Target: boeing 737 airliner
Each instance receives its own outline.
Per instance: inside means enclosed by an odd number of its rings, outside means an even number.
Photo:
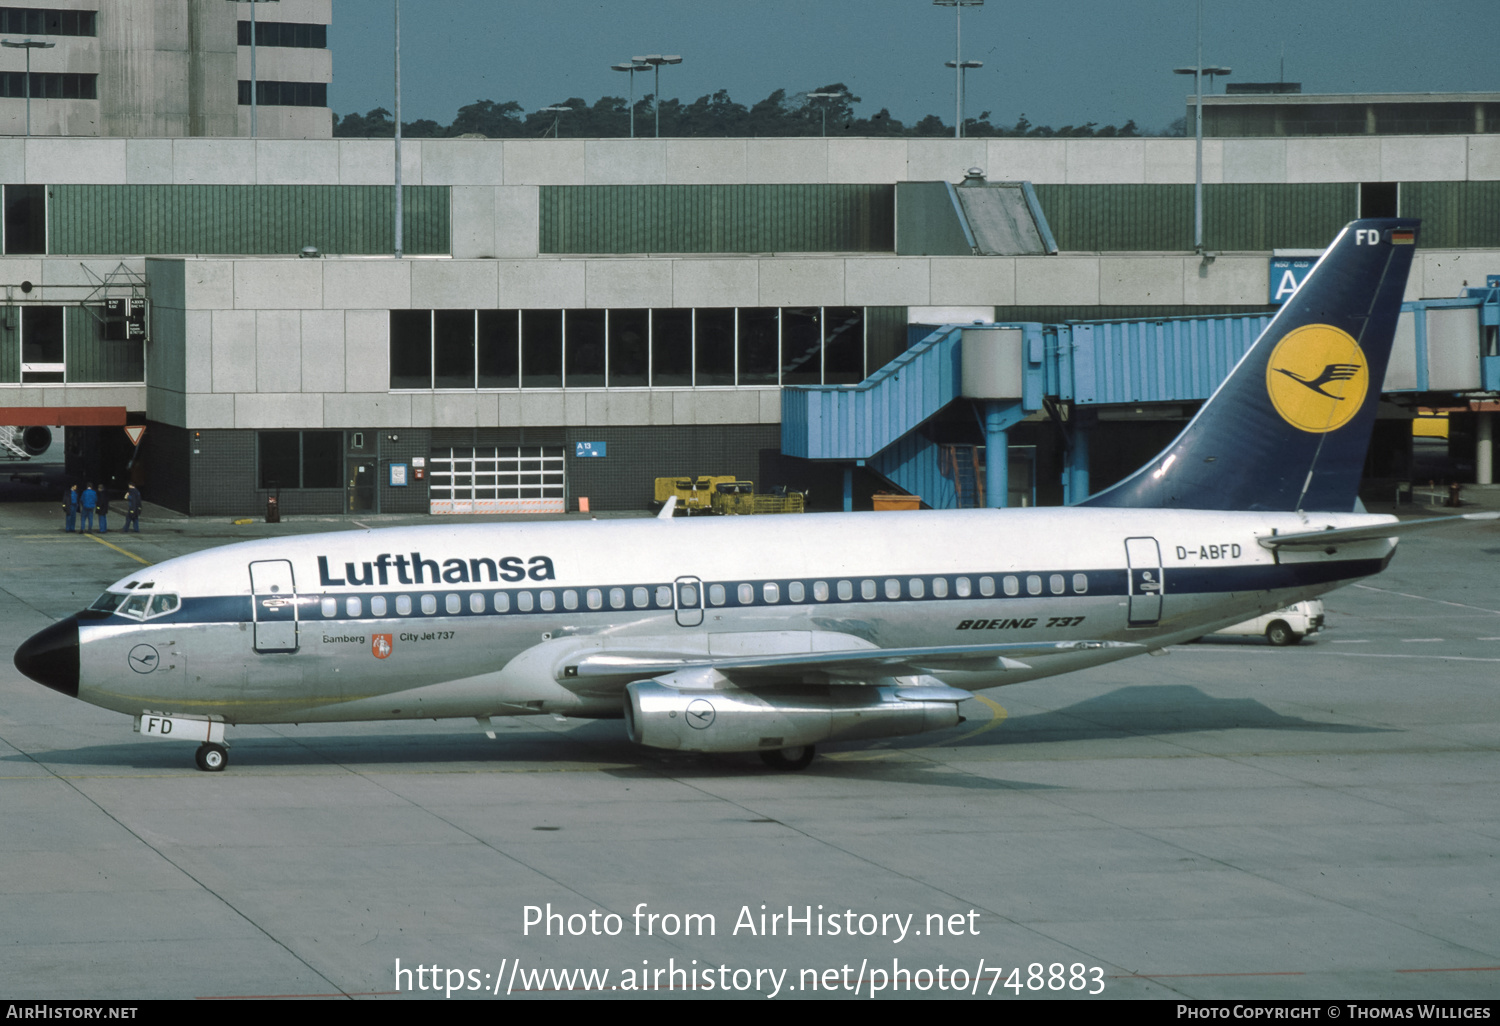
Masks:
[[[1135,475],[1076,507],[749,518],[403,527],[241,543],[165,561],[115,583],[88,609],[46,628],[20,646],[14,662],[25,675],[60,692],[134,717],[141,733],[198,741],[198,766],[219,771],[226,763],[225,727],[242,724],[497,716],[538,713],[623,718],[630,737],[644,746],[702,752],[759,751],[771,766],[803,768],[821,741],[900,736],[954,726],[971,692],[1088,667],[1182,642],[1381,571],[1394,553],[1397,534],[1431,524],[1352,512],[1419,225],[1385,218],[1351,223],[1180,437]]]

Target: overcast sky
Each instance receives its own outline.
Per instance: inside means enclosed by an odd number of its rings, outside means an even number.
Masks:
[[[684,63],[662,69],[662,96],[687,102],[722,88],[747,107],[779,87],[795,93],[842,81],[864,102],[855,109],[865,117],[885,107],[906,123],[935,112],[951,125],[954,112],[954,73],[942,66],[955,55],[955,10],[916,0],[402,0],[403,120],[450,122],[459,107],[478,99],[517,100],[528,111],[577,96],[591,103],[601,95],[628,95],[628,76],[608,66],[643,53],[681,54]],[[992,0],[963,12],[963,57],[985,62],[968,76],[968,117],[989,109],[996,125],[1012,125],[1023,112],[1034,124],[1121,124],[1132,118],[1145,130],[1160,130],[1182,114],[1191,79],[1170,74],[1173,67],[1193,64],[1197,0]],[[1494,0],[1204,0],[1203,63],[1231,66],[1231,81],[1276,81],[1284,51],[1286,80],[1302,82],[1304,92],[1500,91],[1500,5]],[[330,40],[335,63],[329,105],[340,115],[393,105],[393,0],[335,0]],[[651,91],[651,76],[636,74],[637,96]]]

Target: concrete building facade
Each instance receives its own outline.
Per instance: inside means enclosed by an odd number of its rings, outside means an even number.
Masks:
[[[252,7],[256,22],[257,138],[330,138],[332,120],[325,93],[333,71],[326,33],[332,17],[332,0],[277,0],[273,3],[230,0],[39,0],[30,4],[0,7],[0,39],[37,44],[30,48],[0,48],[0,135],[26,135],[27,55],[30,59],[30,135],[37,136],[144,138],[250,136],[250,22]]]
[[[0,335],[0,408],[44,411],[111,408],[149,428],[134,468],[152,499],[192,514],[254,513],[277,491],[286,512],[461,511],[511,508],[644,507],[655,476],[728,473],[770,484],[828,480],[778,457],[782,386],[856,382],[902,351],[916,324],[1157,316],[1268,310],[1272,251],[1326,240],[1359,211],[1364,183],[1397,183],[1408,205],[1430,204],[1434,226],[1414,266],[1407,298],[1450,297],[1500,271],[1500,227],[1460,215],[1464,204],[1500,184],[1500,136],[1473,136],[1220,140],[1205,142],[1205,179],[1223,200],[1223,231],[1266,244],[1198,253],[1146,244],[1167,212],[1191,220],[1193,141],[1176,139],[1058,140],[422,140],[403,144],[407,253],[393,258],[392,142],[351,140],[29,138],[0,140],[0,175],[7,197],[44,197],[41,234],[19,219],[0,264],[7,314]],[[973,166],[995,179],[1030,179],[1049,211],[1067,209],[1057,255],[1008,257],[904,254],[900,238],[849,227],[882,211],[901,181],[958,181]],[[110,317],[84,316],[109,299],[149,301],[147,338],[112,341]],[[124,473],[119,451],[95,456],[101,475]]]

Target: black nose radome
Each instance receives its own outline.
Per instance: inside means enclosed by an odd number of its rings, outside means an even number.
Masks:
[[[43,629],[22,644],[15,653],[14,664],[26,677],[75,699],[78,695],[80,666],[78,621],[76,617],[69,617]]]

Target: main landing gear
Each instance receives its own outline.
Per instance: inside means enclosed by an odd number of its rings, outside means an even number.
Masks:
[[[227,766],[227,747],[217,743],[206,742],[197,749],[195,757],[196,763],[199,769],[208,772],[220,772]]]
[[[785,749],[764,751],[760,753],[761,759],[770,768],[786,771],[795,771],[805,769],[813,760],[816,754],[815,745],[805,745]]]

